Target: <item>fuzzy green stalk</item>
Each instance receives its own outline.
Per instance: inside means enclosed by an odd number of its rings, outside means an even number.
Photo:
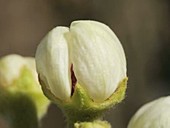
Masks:
[[[84,122],[76,123],[74,124],[74,128],[111,128],[111,126],[107,121],[103,121],[98,120],[91,122]]]
[[[125,94],[127,86],[127,77],[120,82],[118,87],[116,91],[113,93],[111,97],[104,101],[99,103],[92,100],[87,93],[87,91],[78,84],[76,84],[75,90],[70,100],[66,102],[67,101],[62,101],[55,96],[45,85],[43,81],[40,80],[40,81],[44,94],[60,108],[63,112],[66,118],[67,124],[68,124],[68,128],[74,128],[76,123],[80,123],[81,124],[84,122],[94,122],[97,120],[102,122],[101,118],[102,118],[104,112],[108,110],[114,106],[119,103],[125,98]],[[109,128],[110,125],[106,125],[106,127],[101,127],[104,128]]]

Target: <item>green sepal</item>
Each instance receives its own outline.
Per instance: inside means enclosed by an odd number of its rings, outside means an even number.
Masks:
[[[11,85],[3,86],[5,87],[1,86],[2,89],[9,94],[14,96],[19,94],[19,93],[23,94],[27,96],[32,100],[35,105],[37,110],[38,118],[40,120],[46,112],[48,107],[50,103],[50,101],[44,96],[40,86],[35,79],[31,71],[26,66],[22,66],[24,67],[20,70],[20,74],[17,79],[14,79],[11,83]]]
[[[25,66],[24,65],[22,69],[21,67],[20,74],[17,79],[14,79],[12,83],[11,81],[11,85],[8,85],[8,90],[11,92],[17,92],[15,91],[19,92],[18,91],[25,93],[27,93],[34,90],[38,90],[39,89],[35,86],[37,86],[37,82],[36,82],[34,77],[30,70]]]
[[[76,87],[72,96],[69,101],[62,101],[53,95],[51,91],[47,88],[43,82],[44,81],[40,81],[44,94],[56,104],[57,104],[59,108],[63,111],[67,119],[67,121],[72,128],[75,122],[93,121],[98,119],[101,118],[101,117],[105,111],[111,108],[115,105],[119,103],[124,99],[127,86],[127,82],[128,78],[124,78],[119,84],[119,85],[116,91],[106,100],[102,102],[94,102],[89,96],[85,90],[80,86],[82,85],[76,84],[75,88]]]

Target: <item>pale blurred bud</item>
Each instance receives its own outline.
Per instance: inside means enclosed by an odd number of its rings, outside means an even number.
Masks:
[[[170,128],[170,96],[165,97],[161,98],[160,98],[151,102],[146,104],[139,109],[132,118],[129,123],[128,128]]]
[[[19,55],[13,54],[5,56],[1,58],[0,59],[0,88],[2,88],[12,93],[22,92],[22,93],[27,95],[32,99],[36,106],[38,113],[38,117],[41,118],[46,112],[49,104],[49,100],[44,96],[38,81],[38,77],[35,66],[35,59],[32,57],[23,57]]]

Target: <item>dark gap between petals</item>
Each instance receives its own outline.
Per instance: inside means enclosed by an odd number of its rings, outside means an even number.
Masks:
[[[71,64],[71,69],[70,67],[71,75],[71,87],[72,85],[71,95],[73,95],[76,83],[77,83],[77,78],[76,80],[75,74],[73,70],[73,64]]]

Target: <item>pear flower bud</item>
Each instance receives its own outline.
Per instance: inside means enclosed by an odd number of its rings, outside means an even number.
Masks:
[[[35,62],[33,58],[31,57],[25,57],[25,58],[19,55],[13,54],[12,54],[1,58],[0,61],[0,85],[6,87],[12,86],[14,81],[20,77],[21,73],[21,72],[24,67],[29,69],[33,77],[35,82],[38,84],[38,79],[36,78],[38,78],[35,68]],[[37,88],[39,87],[37,86],[36,86]]]
[[[26,95],[31,98],[31,100],[35,103],[36,109],[37,107],[38,117],[40,118],[44,115],[47,109],[50,102],[49,101],[43,94],[41,87],[39,84],[38,77],[35,66],[35,59],[31,57],[23,57],[19,55],[15,54],[10,54],[12,55],[3,56],[5,57],[0,58],[0,90],[1,88],[11,93],[16,93],[20,92]]]
[[[36,52],[36,61],[37,71],[39,75],[40,81],[45,84],[46,88],[56,97],[61,100],[65,101],[69,101],[71,96],[74,92],[75,86],[78,84],[85,89],[90,98],[96,102],[102,102],[109,98],[113,94],[117,88],[119,84],[126,76],[126,61],[124,51],[120,42],[116,36],[110,28],[104,24],[100,23],[96,21],[75,21],[71,23],[70,28],[64,27],[57,27],[50,31],[44,38],[39,45]]]
[[[132,118],[129,123],[128,128],[169,128],[170,126],[170,96],[166,97],[160,98],[151,102],[146,104],[140,108]]]

